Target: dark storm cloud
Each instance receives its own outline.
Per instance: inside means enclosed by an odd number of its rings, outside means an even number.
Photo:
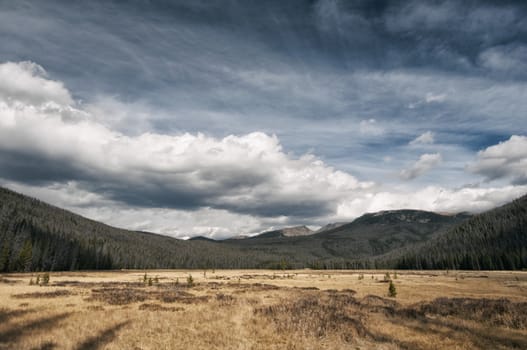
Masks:
[[[340,81],[341,77],[357,72],[417,71],[431,81],[416,89],[424,94],[434,87],[434,77],[453,77],[453,84],[465,88],[460,80],[473,76],[487,78],[480,85],[487,86],[503,79],[523,79],[521,65],[525,53],[527,9],[524,2],[480,1],[323,1],[158,1],[104,2],[20,1],[3,4],[0,25],[2,40],[0,55],[4,60],[32,60],[44,66],[53,76],[65,81],[76,96],[88,101],[100,94],[111,94],[125,101],[144,100],[157,107],[150,125],[158,131],[210,131],[217,135],[258,130],[285,134],[301,122],[345,121],[351,124],[372,117],[382,120],[415,120],[424,115],[437,115],[445,125],[462,114],[470,123],[481,118],[477,110],[468,112],[459,106],[441,106],[438,112],[423,104],[411,112],[406,106],[415,100],[415,96],[400,96],[400,86],[383,87],[382,77],[377,81],[354,79]],[[213,124],[209,123],[209,111],[217,113]],[[283,140],[287,144],[295,145],[295,140]],[[411,79],[403,85],[413,86]]]
[[[66,80],[74,91],[89,95],[101,90],[136,98],[145,94],[150,96],[180,83],[188,93],[181,98],[195,94],[198,101],[219,88],[238,93],[245,90],[228,69],[244,69],[307,72],[313,69],[335,72],[363,69],[425,68],[481,73],[485,73],[485,63],[480,61],[480,55],[490,48],[525,44],[527,27],[525,3],[482,2],[368,1],[323,1],[226,1],[210,2],[182,1],[158,2],[134,1],[125,3],[108,1],[76,2],[13,2],[3,6],[0,28],[4,39],[0,54],[5,59],[17,60],[30,58]]]
[[[191,169],[176,176],[168,176],[161,174],[148,174],[148,166],[143,169],[136,168],[116,173],[99,171],[93,171],[80,160],[73,158],[60,159],[33,152],[11,152],[0,149],[0,178],[24,183],[34,186],[46,186],[74,181],[79,189],[93,193],[98,193],[109,199],[134,207],[149,207],[191,210],[203,207],[213,207],[240,213],[261,216],[279,216],[285,213],[292,217],[311,217],[328,213],[332,205],[322,198],[311,197],[307,201],[305,196],[298,194],[279,198],[274,194],[272,180],[267,171],[236,168],[230,169],[212,166],[207,170]],[[250,200],[223,200],[222,196],[226,194],[242,193],[247,189],[264,185],[271,191],[267,194],[250,196]],[[211,186],[203,187],[198,185],[203,182],[209,182]],[[189,177],[190,172],[193,176]]]
[[[62,160],[58,159],[44,159],[40,156],[32,153],[18,152],[11,152],[0,149],[0,178],[8,179],[13,181],[17,181],[33,185],[48,185],[52,183],[70,181],[74,179],[79,180],[85,180],[86,176],[85,172],[74,168],[71,161],[66,159]]]
[[[77,97],[89,101],[101,94],[110,94],[124,101],[143,100],[157,108],[150,123],[155,130],[168,132],[209,130],[217,135],[258,130],[281,134],[303,122],[310,123],[346,121],[350,125],[372,117],[382,120],[417,120],[424,115],[437,115],[444,124],[462,116],[471,122],[481,118],[477,110],[466,111],[460,106],[433,106],[422,104],[412,111],[406,107],[418,98],[400,93],[415,84],[411,76],[394,87],[384,83],[382,74],[397,71],[430,78],[421,86],[416,86],[415,91],[424,94],[435,88],[434,77],[451,78],[448,88],[466,88],[465,78],[476,77],[482,79],[480,86],[488,86],[504,79],[524,79],[521,67],[526,50],[527,10],[523,2],[389,1],[321,1],[209,1],[55,2],[18,1],[6,4],[0,15],[1,57],[5,60],[32,60],[43,66],[54,76],[65,82]],[[368,79],[368,73],[381,74],[378,78]],[[215,112],[214,123],[210,123],[210,110]],[[349,77],[353,73],[361,74],[363,78]],[[295,145],[295,140],[283,140],[287,144]]]

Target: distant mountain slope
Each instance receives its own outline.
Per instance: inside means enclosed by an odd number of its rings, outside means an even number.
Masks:
[[[431,240],[415,246],[410,246],[400,251],[393,252],[380,260],[379,265],[414,269],[518,269],[527,268],[527,195],[503,206],[475,216],[446,232],[435,237]]]
[[[278,230],[264,232],[258,235],[247,238],[249,239],[273,238],[284,237],[295,237],[306,236],[311,235],[315,233],[314,231],[305,226],[298,226],[294,227],[283,228]]]
[[[335,229],[341,226],[346,224],[346,222],[340,222],[336,223],[333,223],[327,224],[324,226],[315,231],[315,233],[319,233],[324,232]]]
[[[257,236],[251,239],[239,240],[229,240],[221,243],[242,248],[265,252],[271,255],[280,257],[291,267],[305,266],[317,268],[366,267],[374,267],[373,263],[370,258],[412,244],[425,241],[467,219],[467,215],[446,216],[424,211],[410,210],[399,210],[365,215],[348,224],[343,225],[333,229],[306,236],[296,237],[285,237],[275,231]]]
[[[510,204],[471,218],[466,215],[451,216],[415,210],[398,210],[363,215],[351,223],[314,234],[307,228],[279,230],[252,238],[216,241],[201,237],[186,241],[155,234],[118,229],[83,217],[0,187],[0,272],[54,270],[144,268],[370,268],[378,267],[421,268],[515,269],[527,267],[527,195]]]

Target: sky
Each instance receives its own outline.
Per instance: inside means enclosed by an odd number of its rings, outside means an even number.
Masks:
[[[367,212],[408,208],[450,213],[465,211],[477,213],[499,206],[527,193],[527,3],[523,1],[355,1],[333,0],[299,1],[202,0],[174,1],[51,1],[0,0],[0,185],[102,222],[128,229],[148,231],[180,238],[203,236],[218,239],[294,225],[320,226],[334,222],[347,222]]]

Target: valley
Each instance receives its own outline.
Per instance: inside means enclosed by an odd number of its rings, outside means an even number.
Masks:
[[[281,272],[270,270],[133,270],[135,271],[51,272],[47,285],[29,285],[31,280],[35,283],[38,273],[3,274],[0,278],[0,349],[303,349],[510,349],[527,347],[527,272],[495,271],[458,271],[330,270],[326,271],[296,270]],[[387,272],[397,290],[396,297],[388,297]]]
[[[350,222],[315,233],[304,227],[271,231],[253,237],[229,239],[218,241],[206,238],[184,240],[158,234],[120,229],[95,221],[0,187],[0,272],[58,271],[83,270],[187,268],[192,269],[249,269],[253,268],[285,270],[302,268],[323,269],[365,269],[379,268],[422,269],[513,270],[527,268],[527,195],[507,204],[477,215],[460,214],[446,215],[416,210],[398,210],[366,214]]]

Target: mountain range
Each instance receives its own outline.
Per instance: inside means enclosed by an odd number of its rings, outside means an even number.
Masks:
[[[350,223],[331,224],[317,231],[301,226],[265,232],[256,236],[215,241],[204,237],[182,240],[157,234],[119,229],[86,218],[4,188],[0,188],[0,272],[96,269],[199,268],[377,268],[434,269],[521,269],[527,267],[527,195],[508,204],[478,215],[461,214],[449,215],[417,210],[396,210],[365,214]]]

